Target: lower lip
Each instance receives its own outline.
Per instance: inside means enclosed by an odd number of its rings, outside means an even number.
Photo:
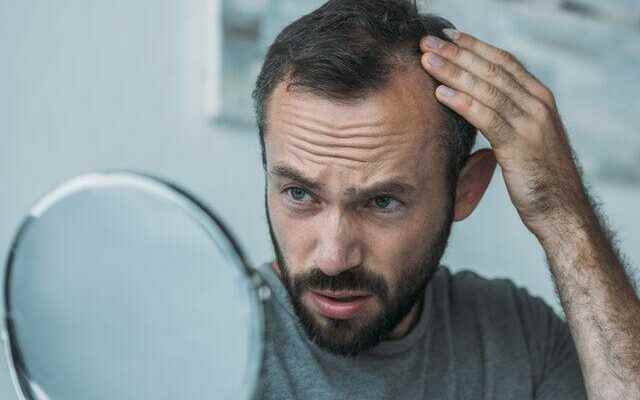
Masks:
[[[361,297],[347,302],[337,301],[332,298],[328,297],[312,292],[310,292],[311,297],[316,307],[320,313],[326,317],[334,319],[350,319],[356,316],[361,311],[372,296]]]

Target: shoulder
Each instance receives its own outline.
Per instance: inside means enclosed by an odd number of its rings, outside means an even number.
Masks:
[[[518,285],[508,278],[488,278],[470,270],[463,269],[453,273],[445,267],[439,274],[439,279],[434,292],[436,308],[442,310],[442,316],[446,318],[454,335],[461,341],[475,344],[507,359],[514,355],[527,358],[535,382],[539,383],[550,368],[559,365],[577,365],[577,357],[573,340],[567,324],[543,299],[530,293],[526,288]]]
[[[512,280],[508,278],[489,278],[469,269],[460,269],[452,273],[449,267],[444,266],[436,275],[438,279],[436,291],[446,296],[452,311],[461,314],[472,312],[495,323],[505,322],[527,324],[528,320],[557,316],[551,307],[540,297],[531,294],[527,288],[518,285]]]
[[[441,317],[446,319],[454,331],[468,338],[468,335],[481,335],[483,340],[493,341],[520,353],[539,354],[543,348],[564,344],[571,339],[567,324],[543,299],[530,293],[526,288],[518,285],[508,278],[489,278],[471,270],[463,269],[453,273],[446,267],[440,271],[434,290],[435,307],[440,310]]]

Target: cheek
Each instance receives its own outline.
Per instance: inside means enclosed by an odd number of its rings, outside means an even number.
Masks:
[[[270,193],[269,200],[270,217],[273,230],[283,256],[289,268],[292,272],[296,272],[307,266],[309,254],[313,244],[313,228],[310,222],[305,219],[292,217],[289,212],[285,207],[278,193]]]
[[[372,267],[378,265],[385,269],[380,271],[390,283],[394,284],[400,276],[403,269],[420,263],[426,254],[429,240],[435,233],[437,224],[427,217],[423,217],[410,220],[399,229],[373,230],[369,233],[371,256],[370,262]]]
[[[371,240],[371,244],[370,248],[372,252],[373,259],[374,264],[387,266],[391,271],[383,271],[387,275],[391,272],[394,276],[393,272],[402,267],[411,260],[413,256],[418,249],[418,240],[415,234],[404,229],[391,231],[386,229],[384,232],[373,232],[370,234]]]

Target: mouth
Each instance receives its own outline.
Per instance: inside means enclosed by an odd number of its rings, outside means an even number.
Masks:
[[[360,314],[365,307],[373,298],[372,293],[357,291],[310,291],[309,295],[315,307],[320,314],[328,318],[345,320],[353,318]]]

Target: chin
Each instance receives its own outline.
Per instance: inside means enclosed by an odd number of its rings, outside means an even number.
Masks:
[[[388,328],[384,326],[385,319],[383,313],[379,310],[364,309],[361,314],[349,319],[332,319],[321,314],[310,304],[307,296],[303,296],[307,301],[297,303],[296,310],[308,338],[319,347],[338,356],[353,357],[377,345],[387,334]]]

